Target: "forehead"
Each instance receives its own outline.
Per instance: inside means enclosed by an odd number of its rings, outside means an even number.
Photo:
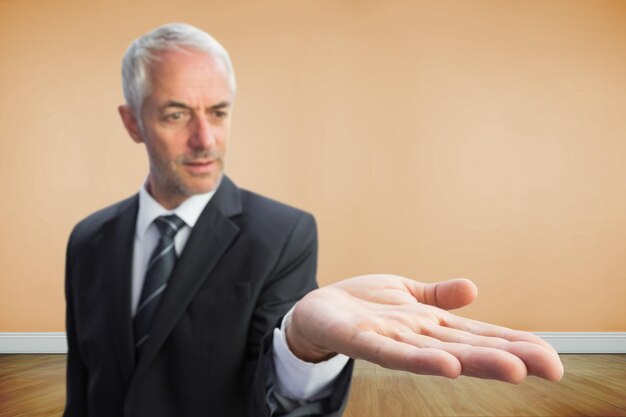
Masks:
[[[187,50],[188,51],[165,51],[158,54],[158,59],[147,68],[150,81],[150,89],[148,97],[157,101],[170,100],[174,99],[193,104],[200,104],[207,105],[214,101],[232,101],[228,73],[223,63],[205,53]]]

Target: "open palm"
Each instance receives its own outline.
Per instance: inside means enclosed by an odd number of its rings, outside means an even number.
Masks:
[[[529,374],[555,381],[562,377],[563,367],[557,354],[551,346],[535,335],[461,317],[446,311],[467,305],[476,299],[477,288],[470,280],[458,279],[432,284],[426,284],[394,275],[367,275],[344,280],[311,292],[297,304],[287,331],[288,342],[295,354],[304,360],[319,361],[338,352],[354,358],[367,360],[387,368],[407,371],[419,374],[437,375],[454,378],[460,375],[494,379],[520,384]]]

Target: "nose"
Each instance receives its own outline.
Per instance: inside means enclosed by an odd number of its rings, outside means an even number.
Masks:
[[[194,126],[189,139],[189,144],[192,149],[207,149],[211,147],[215,142],[215,138],[214,134],[213,129],[208,120],[204,117],[197,117],[194,122]]]

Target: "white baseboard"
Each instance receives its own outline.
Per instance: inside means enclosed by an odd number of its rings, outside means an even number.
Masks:
[[[556,349],[558,353],[603,354],[626,353],[626,332],[536,332],[534,333],[549,343]]]
[[[66,332],[0,332],[0,354],[67,354]]]
[[[601,354],[617,353],[626,354],[626,332],[534,332],[539,336],[551,344],[560,353]],[[67,354],[67,344],[64,332],[0,332],[0,354]]]

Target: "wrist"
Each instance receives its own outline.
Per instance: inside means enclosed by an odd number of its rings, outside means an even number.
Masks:
[[[337,355],[337,353],[324,348],[318,344],[314,343],[308,342],[299,328],[299,322],[296,318],[295,322],[293,318],[297,311],[297,307],[289,314],[285,318],[283,323],[285,336],[289,350],[300,360],[311,363],[317,363],[326,361]]]

